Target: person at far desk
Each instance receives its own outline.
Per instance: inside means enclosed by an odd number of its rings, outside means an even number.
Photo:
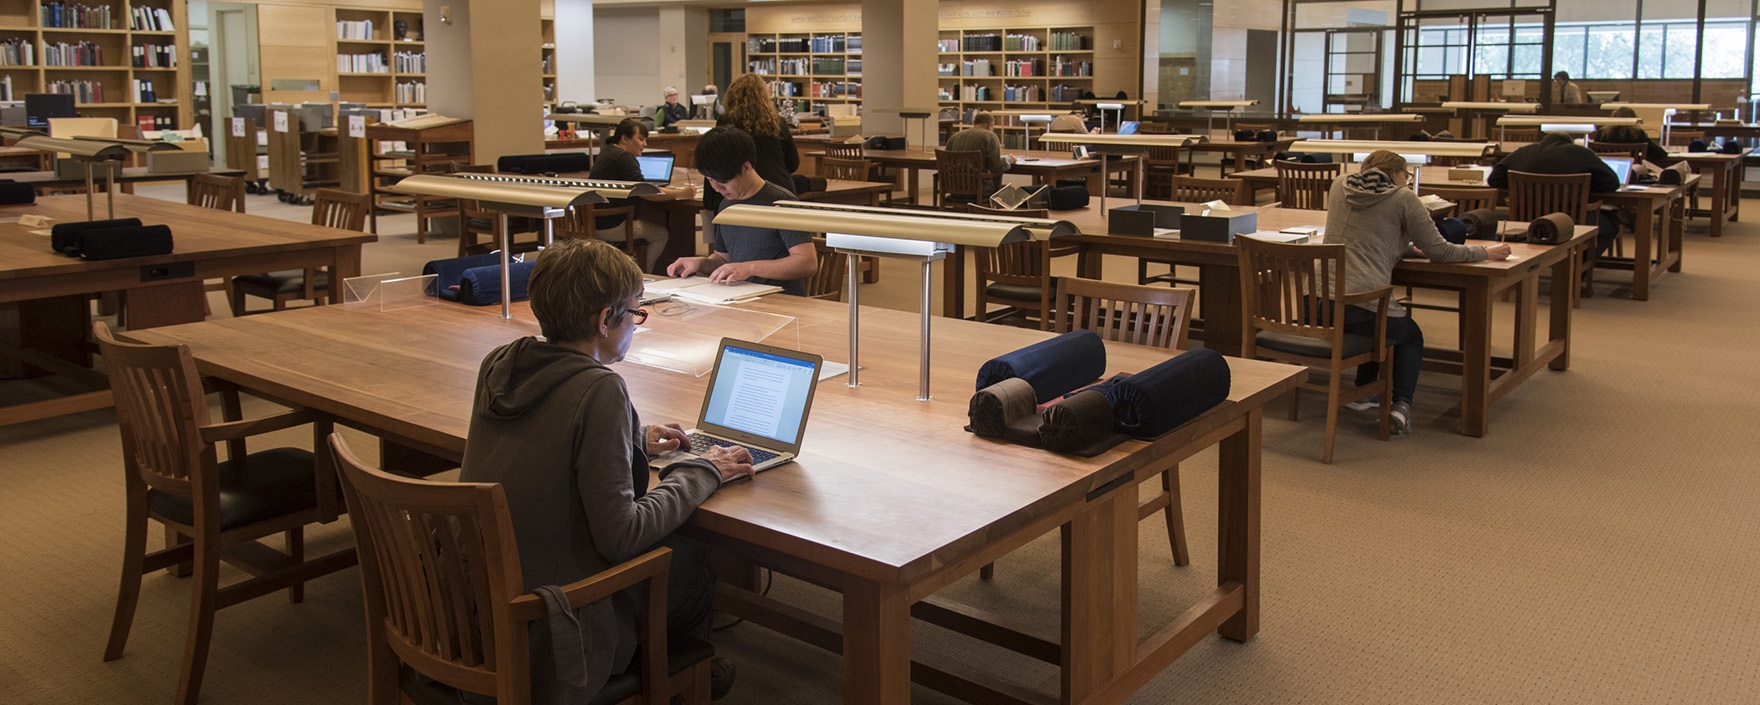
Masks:
[[[1570,75],[1565,71],[1557,71],[1554,76],[1553,92],[1555,103],[1564,104],[1581,104],[1585,102],[1583,92],[1578,85],[1570,80]]]
[[[1590,173],[1590,195],[1618,191],[1622,185],[1618,177],[1597,153],[1575,142],[1569,133],[1555,132],[1544,134],[1540,140],[1517,149],[1494,166],[1486,181],[1490,187],[1508,189],[1508,171],[1556,175]],[[1619,226],[1613,215],[1614,210],[1603,208],[1598,215],[1597,257],[1603,254],[1611,248],[1619,233]]]
[[[984,170],[989,173],[987,190],[999,184],[1001,176],[1013,166],[1014,158],[1010,155],[1003,155],[1001,151],[1001,141],[994,131],[994,118],[990,113],[981,111],[973,114],[971,126],[954,134],[946,142],[946,151],[976,151],[981,153]]]
[[[745,281],[778,286],[787,294],[806,295],[808,281],[818,270],[817,254],[809,232],[757,227],[719,225],[714,228],[712,251],[708,256],[679,258],[668,267],[668,276],[685,277],[706,273],[711,281],[727,283]],[[778,201],[796,199],[795,194],[761,177],[754,165],[756,146],[751,136],[739,128],[717,127],[702,137],[695,152],[697,167],[707,182],[722,198],[714,212],[736,205],[768,206]]]
[[[690,108],[680,102],[679,92],[676,88],[668,86],[664,91],[664,102],[656,112],[655,117],[655,124],[657,129],[673,125],[690,117]]]
[[[601,151],[590,172],[590,178],[639,182],[644,180],[636,156],[647,148],[648,129],[639,119],[632,118],[621,121],[614,129],[607,144]],[[651,271],[669,239],[668,229],[663,225],[641,218],[640,204],[636,208],[628,235],[648,243],[642,271]],[[612,242],[623,242],[624,233],[621,227],[626,218],[621,215],[596,217],[597,237]],[[643,197],[647,200],[690,200],[696,197],[696,188],[688,183],[682,187],[661,187],[662,193]],[[605,207],[616,208],[632,204],[632,199],[611,199]]]
[[[1645,144],[1644,161],[1660,166],[1667,166],[1679,161],[1669,157],[1668,150],[1653,140],[1643,128],[1636,125],[1605,125],[1592,132],[1589,139],[1593,141],[1618,144]],[[1614,111],[1613,117],[1639,117],[1631,107],[1620,107]]]
[[[614,246],[592,239],[561,240],[541,253],[529,279],[530,304],[543,338],[525,337],[493,350],[481,364],[459,480],[500,483],[506,492],[527,590],[586,579],[663,544],[672,549],[667,600],[669,631],[705,640],[709,637],[715,583],[706,546],[673,533],[726,481],[752,474],[749,452],[742,448],[712,448],[701,458],[671,463],[650,479],[649,456],[675,449],[687,436],[677,424],[642,425],[621,377],[609,367],[626,356],[635,329],[648,315],[638,307],[643,279],[632,260]],[[532,703],[587,702],[604,683],[572,686],[557,678],[557,656],[600,676],[628,671],[639,639],[635,621],[639,600],[633,588],[577,611],[588,649],[572,654],[554,648],[547,620],[536,621],[531,637]],[[732,686],[733,668],[723,659],[711,663],[713,697],[719,699]]]
[[[1360,171],[1335,179],[1329,192],[1325,243],[1346,245],[1346,292],[1369,291],[1390,285],[1393,268],[1415,248],[1432,261],[1448,263],[1507,259],[1511,253],[1508,244],[1454,245],[1441,237],[1430,214],[1410,186],[1412,176],[1405,158],[1389,150],[1377,150],[1363,160]],[[1411,408],[1423,360],[1423,333],[1405,308],[1390,300],[1386,326],[1386,340],[1393,348],[1393,385],[1391,417],[1395,433],[1411,432]],[[1377,317],[1371,303],[1347,307],[1343,326],[1346,333],[1373,336]],[[1374,382],[1379,372],[1377,362],[1358,366],[1355,381],[1359,387]],[[1378,399],[1373,397],[1350,404],[1354,410],[1373,408]]]
[[[1058,116],[1051,120],[1047,128],[1047,132],[1054,133],[1089,133],[1090,129],[1087,124],[1085,107],[1079,103],[1074,103],[1068,113]]]

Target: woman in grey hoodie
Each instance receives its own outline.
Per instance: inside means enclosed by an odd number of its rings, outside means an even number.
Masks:
[[[1425,206],[1408,186],[1412,177],[1405,159],[1392,151],[1378,150],[1365,157],[1358,172],[1336,178],[1329,191],[1325,243],[1346,245],[1345,288],[1347,292],[1367,291],[1390,285],[1393,268],[1415,248],[1432,261],[1448,263],[1506,259],[1511,252],[1507,244],[1475,245],[1453,245],[1442,238]],[[1393,346],[1393,407],[1390,412],[1396,434],[1411,431],[1411,406],[1422,362],[1423,334],[1408,312],[1396,302],[1390,302],[1386,329],[1387,341]],[[1377,302],[1348,306],[1343,326],[1347,333],[1374,335]],[[1375,381],[1379,365],[1370,363],[1358,367],[1356,381],[1359,386]]]

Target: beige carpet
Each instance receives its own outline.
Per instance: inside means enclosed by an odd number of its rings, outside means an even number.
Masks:
[[[1131,703],[1760,703],[1760,527],[1753,508],[1760,499],[1760,370],[1753,298],[1760,272],[1760,225],[1737,224],[1715,241],[1699,225],[1688,233],[1685,272],[1663,277],[1648,303],[1621,298],[1618,283],[1605,283],[1575,316],[1571,370],[1540,373],[1494,407],[1491,435],[1479,440],[1458,435],[1458,395],[1449,376],[1426,376],[1417,402],[1418,432],[1384,443],[1374,439],[1372,415],[1352,416],[1342,425],[1336,465],[1321,466],[1318,403],[1297,423],[1274,410],[1266,424],[1264,476],[1263,630],[1247,645],[1209,638],[1150,683]],[[188,606],[186,582],[160,574],[147,579],[127,655],[113,664],[100,661],[115,594],[121,538],[119,441],[109,411],[0,429],[0,465],[9,483],[0,500],[0,692],[9,703],[160,703],[172,697]],[[316,581],[301,606],[271,596],[220,612],[203,695],[208,703],[332,703],[364,700],[360,599],[353,571]],[[1144,634],[1208,590],[1215,577],[1214,453],[1187,464],[1182,475],[1194,566],[1174,569],[1156,521],[1143,524],[1141,587]],[[716,636],[721,652],[738,660],[741,676],[732,703],[825,703],[839,700],[840,666],[834,656],[743,624]],[[994,582],[961,581],[949,593],[1056,631],[1056,542],[1045,539],[1000,562]],[[920,625],[916,644],[965,662],[988,664],[1055,694],[1056,670]],[[452,250],[449,242],[416,245],[412,234],[391,234],[367,249],[365,271],[406,271]],[[914,310],[916,272],[890,266],[864,299]],[[779,578],[774,592],[833,616],[837,602],[821,591]],[[305,211],[253,196],[250,212],[299,218]],[[1452,338],[1452,320],[1433,314],[1420,319],[1434,343]],[[349,540],[340,524],[320,531],[322,546]],[[386,233],[409,233],[402,220],[387,218]],[[1121,277],[1134,268],[1112,261],[1108,273]],[[918,702],[947,701],[918,688]]]

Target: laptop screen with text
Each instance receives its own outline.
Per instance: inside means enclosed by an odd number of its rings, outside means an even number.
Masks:
[[[672,179],[675,157],[671,155],[641,155],[636,158],[641,171],[643,181],[658,183],[670,183]]]

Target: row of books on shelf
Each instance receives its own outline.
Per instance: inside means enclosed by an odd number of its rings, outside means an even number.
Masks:
[[[399,73],[425,73],[425,53],[419,52],[396,52],[393,56],[394,70]]]
[[[336,59],[338,72],[345,73],[390,73],[390,68],[383,54],[376,53],[366,54],[337,54]]]
[[[20,38],[0,40],[0,65],[13,66],[24,66],[35,65],[35,45],[32,40]]]
[[[177,54],[175,45],[165,44],[137,44],[132,49],[132,65],[136,68],[175,68],[177,64]]]
[[[131,30],[139,31],[170,32],[176,31],[169,9],[144,6],[133,6],[130,11]]]
[[[748,53],[807,53],[810,49],[811,44],[808,38],[749,37],[748,42]]]
[[[1034,85],[1006,85],[1000,91],[984,85],[963,85],[955,87],[938,87],[938,99],[942,101],[986,102],[994,101],[1040,103],[1061,103],[1079,100],[1084,90],[1080,87],[1062,85],[1046,88]]]
[[[151,79],[131,79],[131,102],[138,103],[151,103],[156,102],[156,93]]]
[[[74,95],[77,103],[99,103],[106,102],[103,82],[88,80],[57,80],[46,82],[45,91],[49,93],[69,94]]]
[[[769,83],[771,97],[779,98],[798,98],[802,97],[823,98],[861,98],[862,84],[858,82],[839,81],[829,82],[774,81]]]
[[[8,101],[15,100],[13,90],[13,86],[12,77],[8,75],[6,76],[0,76],[0,101]]]
[[[176,121],[173,115],[143,115],[136,116],[137,127],[141,133],[176,129]]]
[[[348,40],[371,40],[375,39],[373,31],[373,21],[369,20],[336,20],[337,39]]]
[[[1089,48],[1086,36],[1076,32],[1055,31],[1048,34],[1048,40],[1041,40],[1037,35],[1012,33],[1000,35],[994,33],[970,34],[957,38],[945,38],[937,40],[937,48],[940,53],[1018,51],[1023,52],[1046,51],[1070,51],[1085,50]]]
[[[40,7],[40,23],[42,27],[57,28],[104,29],[113,29],[112,7],[108,5],[90,5],[55,2],[45,2]]]
[[[1061,77],[1086,77],[1092,75],[1092,64],[1088,61],[1072,61],[1059,56],[1048,62],[1042,59],[1020,60],[1011,60],[1004,64],[1004,75],[1011,77],[1040,77],[1044,76]]]
[[[416,81],[412,82],[397,82],[394,88],[394,102],[403,104],[420,103],[425,104],[425,82]]]

